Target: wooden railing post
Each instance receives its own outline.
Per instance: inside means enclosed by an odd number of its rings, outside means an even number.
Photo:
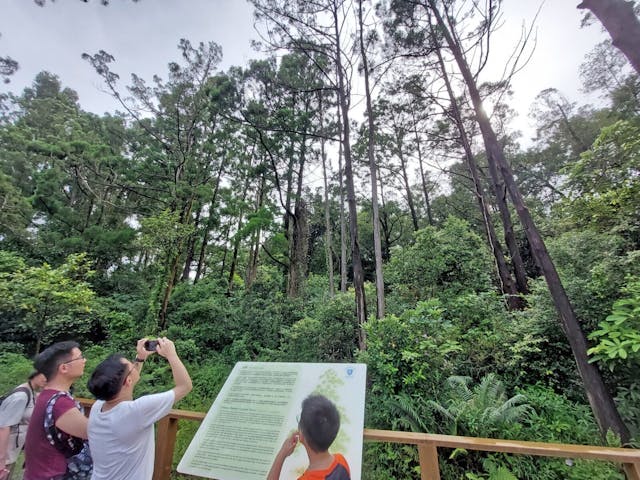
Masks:
[[[166,416],[158,422],[156,437],[156,443],[155,458],[153,480],[170,480],[174,449],[178,427],[178,419],[172,416]]]
[[[627,479],[628,480],[640,480],[640,462],[634,463],[624,463],[623,466]]]
[[[440,474],[437,447],[435,443],[431,442],[426,442],[424,443],[419,443],[418,446],[419,459],[421,476],[421,480],[440,480]]]

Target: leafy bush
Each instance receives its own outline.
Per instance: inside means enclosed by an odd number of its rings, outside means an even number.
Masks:
[[[464,293],[483,291],[491,289],[490,276],[492,266],[486,243],[470,229],[469,225],[464,221],[450,216],[440,230],[430,226],[416,232],[414,245],[392,251],[392,256],[385,270],[385,278],[391,291],[391,297],[398,296],[408,302],[415,302],[433,297],[444,299]]]
[[[13,389],[14,387],[27,381],[28,376],[33,369],[33,362],[20,354],[3,351],[4,352],[0,352],[0,371],[4,372],[0,379],[0,395],[3,395]]]
[[[279,358],[284,361],[329,362],[339,362],[352,361],[357,345],[356,341],[357,337],[358,326],[354,310],[354,298],[352,293],[337,294],[337,295],[323,302],[318,302],[314,309],[313,317],[308,316],[299,320],[289,327],[283,327]]]

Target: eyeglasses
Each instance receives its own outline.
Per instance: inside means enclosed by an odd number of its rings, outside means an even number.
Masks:
[[[125,384],[127,379],[134,369],[138,369],[137,368],[139,364],[138,362],[131,362],[132,364],[131,368],[127,371],[126,375],[124,375],[122,383],[123,385]]]
[[[84,360],[85,358],[86,357],[82,354],[79,355],[79,356],[68,361],[62,362],[62,364],[68,364],[78,360]]]

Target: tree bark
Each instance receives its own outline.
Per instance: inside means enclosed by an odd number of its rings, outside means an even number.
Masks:
[[[199,226],[202,209],[201,203],[199,202],[200,206],[197,211],[194,222],[194,230],[193,234],[189,236],[186,256],[184,264],[183,272],[181,277],[181,281],[188,281],[190,276],[191,271],[191,267],[194,260],[195,250],[195,246],[197,238],[197,230]]]
[[[307,273],[308,259],[308,246],[309,236],[306,205],[302,197],[303,176],[306,159],[306,135],[303,135],[301,142],[299,168],[297,174],[297,179],[294,208],[294,213],[290,227],[289,250],[289,261],[287,291],[288,297],[293,298],[297,297],[300,293]]]
[[[435,0],[429,0],[429,5],[462,74],[471,98],[487,152],[488,161],[497,165],[504,180],[528,239],[534,256],[543,273],[573,353],[579,373],[583,381],[588,399],[601,432],[604,436],[610,429],[619,436],[624,444],[629,441],[629,432],[622,420],[611,395],[607,389],[600,373],[596,366],[588,361],[586,338],[565,291],[554,264],[549,255],[544,242],[533,220],[516,183],[513,174],[482,105],[480,94],[472,74],[460,47],[454,40],[436,5]]]
[[[202,236],[196,271],[194,279],[194,284],[196,284],[204,273],[206,251],[208,243],[208,236],[214,225],[213,218],[213,214],[217,199],[217,196],[221,182],[221,180],[224,170],[225,163],[221,160],[216,178],[215,187],[214,187],[208,213],[208,217]]]
[[[176,252],[173,256],[169,270],[160,308],[158,314],[158,324],[161,331],[167,328],[167,321],[166,314],[168,307],[169,300],[176,283],[181,258],[184,252],[183,242],[181,239],[176,247]],[[180,223],[185,225],[190,223],[191,212],[193,205],[194,199],[191,197],[184,207],[180,216]]]
[[[510,273],[500,245],[490,216],[481,182],[479,177],[477,164],[467,136],[459,109],[440,50],[436,48],[438,62],[451,103],[451,113],[460,135],[460,141],[465,152],[465,157],[474,185],[474,191],[483,221],[483,226],[486,237],[494,257],[501,285],[501,291],[506,297],[510,309],[519,309],[524,306],[524,302],[518,294],[514,281]],[[431,37],[435,42],[435,36],[432,30]]]
[[[250,289],[257,276],[258,263],[261,237],[261,228],[259,228],[252,234],[252,238],[245,282],[246,289]],[[266,181],[266,173],[262,173],[260,180],[260,184],[256,195],[255,210],[257,211],[261,209],[264,203],[264,193]]]
[[[359,34],[360,48],[362,59],[365,84],[366,108],[368,120],[368,142],[367,151],[371,180],[371,193],[372,213],[375,265],[376,290],[377,298],[377,318],[383,318],[385,314],[385,301],[382,252],[381,247],[380,225],[377,184],[377,170],[374,151],[374,136],[375,132],[374,115],[371,99],[371,92],[369,80],[369,70],[366,49],[364,41],[364,28],[362,6],[362,0],[359,0],[358,5]]]
[[[322,98],[323,93],[319,92],[318,97],[322,135],[321,140],[321,153],[324,189],[324,205],[325,227],[325,252],[330,296],[334,298],[335,292],[333,255],[332,241],[332,231],[330,211],[328,182],[327,165],[327,158],[325,146],[326,141],[324,134],[324,112]]]
[[[420,172],[422,189],[426,207],[429,225],[433,226],[434,222],[431,207],[428,183],[428,177],[424,169],[422,153],[422,150],[420,146],[420,139],[418,134],[417,123],[414,111],[412,107],[411,112],[413,121],[416,146],[418,157],[418,163]]]
[[[620,50],[628,59],[638,74],[640,74],[640,22],[634,11],[634,2],[623,0],[584,0],[576,7],[579,9],[588,9],[596,16],[610,35],[612,40],[612,44]]]
[[[350,142],[349,104],[345,82],[342,60],[342,50],[340,44],[340,27],[337,6],[332,10],[336,55],[336,66],[338,81],[338,87],[337,92],[340,105],[342,125],[342,141],[344,153],[345,173],[345,180],[349,213],[349,228],[351,244],[351,250],[353,273],[353,283],[355,292],[356,312],[357,319],[360,326],[358,340],[360,350],[366,350],[366,336],[364,328],[367,318],[367,311],[364,286],[364,273],[361,258],[358,235],[357,216],[357,207],[356,203]]]
[[[340,291],[344,294],[347,290],[347,266],[346,225],[344,189],[343,151],[343,145],[342,138],[343,134],[342,129],[342,122],[340,118],[341,114],[339,104],[338,107],[338,126],[340,138],[338,155],[340,199],[340,282]]]

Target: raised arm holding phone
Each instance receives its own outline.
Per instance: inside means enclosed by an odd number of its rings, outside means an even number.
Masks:
[[[153,424],[167,415],[174,404],[188,394],[192,388],[192,383],[189,375],[176,350],[174,343],[165,337],[155,340],[139,339],[136,349],[137,355],[134,361],[127,360],[123,355],[113,354],[96,367],[88,383],[89,390],[97,399],[90,413],[88,429],[89,440],[93,454],[94,466],[92,480],[124,480],[129,479],[150,480],[153,475],[155,444]],[[133,389],[140,379],[141,370],[146,359],[154,353],[166,358],[171,368],[175,386],[170,390],[133,399]]]

